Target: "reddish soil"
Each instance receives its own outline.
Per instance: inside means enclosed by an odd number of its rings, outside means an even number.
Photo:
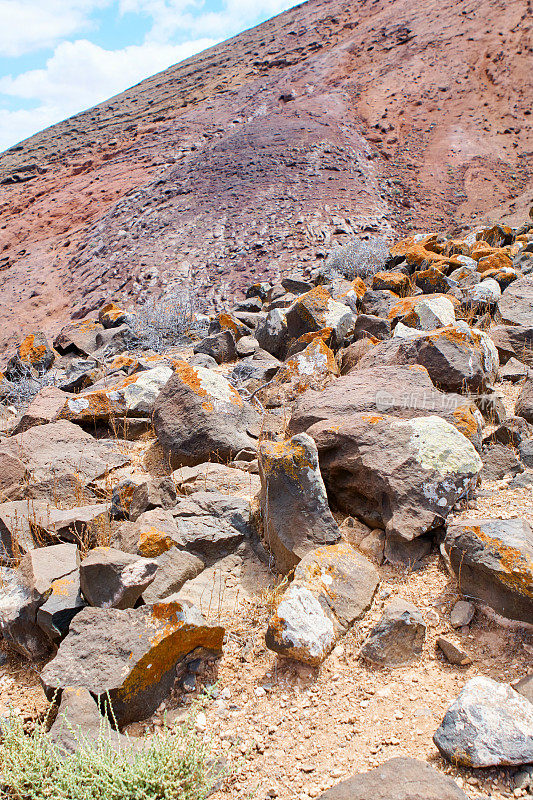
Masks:
[[[232,293],[249,281],[322,258],[334,241],[344,242],[350,235],[458,228],[493,218],[521,221],[533,199],[532,161],[533,141],[531,68],[533,15],[532,0],[373,0],[312,0],[143,82],[111,100],[44,131],[0,155],[1,272],[0,337],[4,345],[34,327],[50,332],[73,315],[82,317],[115,291],[137,303],[149,291],[159,291],[191,271],[205,296]]]

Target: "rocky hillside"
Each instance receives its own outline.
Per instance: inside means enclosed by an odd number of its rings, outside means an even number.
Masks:
[[[478,227],[462,237],[425,233],[397,240],[389,247],[378,239],[338,249],[332,257],[275,281],[252,282],[242,300],[206,317],[181,292],[134,313],[109,300],[87,319],[68,323],[51,344],[41,330],[30,333],[10,355],[0,386],[3,435],[0,439],[1,718],[10,712],[31,729],[50,700],[61,706],[50,736],[57,746],[76,751],[80,734],[93,741],[108,703],[121,734],[113,733],[112,747],[136,747],[136,737],[180,724],[193,698],[208,693],[194,726],[234,768],[215,796],[339,800],[493,800],[533,796],[533,212],[520,226]]]
[[[275,280],[297,266],[323,258],[334,242],[344,243],[351,235],[407,233],[412,230],[453,229],[491,217],[517,223],[532,196],[531,0],[428,0],[422,4],[398,0],[312,0],[162,73],[103,103],[31,138],[0,155],[2,237],[0,256],[2,291],[0,314],[2,342],[14,342],[21,327],[44,327],[50,333],[57,324],[96,310],[114,288],[127,304],[191,275],[206,299],[215,300],[265,276]]]

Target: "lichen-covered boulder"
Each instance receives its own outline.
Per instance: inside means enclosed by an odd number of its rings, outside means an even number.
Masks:
[[[326,492],[319,467],[317,451],[314,441],[304,433],[282,442],[264,441],[259,448],[259,469],[261,480],[261,506],[264,542],[273,554],[278,570],[285,573],[295,567],[303,556],[320,545],[333,544],[340,538],[338,527],[329,508]]]
[[[340,636],[348,630],[369,608],[379,583],[379,574],[373,565],[345,541],[338,544],[320,547],[307,554],[296,567],[293,581],[282,596],[274,613],[270,618],[266,636],[267,647],[275,652],[315,666],[322,663]]]
[[[110,421],[127,416],[148,417],[152,414],[155,402],[161,390],[173,374],[173,370],[169,366],[162,364],[149,370],[138,372],[111,385],[103,388],[90,390],[68,397],[60,414],[60,418],[79,423],[99,420]]]
[[[151,715],[168,694],[174,683],[179,669],[197,648],[216,654],[220,654],[225,628],[209,624],[194,606],[170,597],[166,601],[133,609],[84,608],[72,622],[69,634],[62,642],[56,655],[41,671],[41,680],[47,697],[51,700],[67,686],[85,688],[105,706],[109,700],[118,726],[146,718]]]
[[[267,387],[261,390],[256,395],[265,407],[276,407],[293,400],[309,387],[321,391],[338,373],[338,367],[332,350],[326,345],[322,339],[316,338],[306,348],[286,360]]]
[[[533,762],[533,704],[510,687],[484,676],[478,676],[470,680],[464,687],[455,701],[451,704],[433,738],[434,742],[442,755],[453,763],[476,768],[500,766],[514,766]]]
[[[466,596],[487,605],[504,617],[529,622],[533,619],[533,529],[524,519],[478,519],[457,521],[449,527],[443,546],[452,569],[458,580],[461,592]]]
[[[386,415],[358,413],[337,422],[321,422],[310,427],[308,433],[315,441],[318,449],[322,474],[329,492],[341,509],[358,517],[372,528],[381,527],[388,533],[411,540],[441,525],[457,502],[473,493],[483,463],[472,444],[449,423],[437,416],[422,417],[405,420]]]
[[[175,372],[160,393],[155,403],[153,418],[154,427],[160,443],[165,451],[169,453],[176,466],[198,464],[213,458],[228,459],[244,448],[256,447],[250,432],[259,434],[259,414],[251,405],[247,404],[223,376],[211,370],[199,367],[193,367],[184,361],[177,363]]]
[[[449,297],[439,294],[420,297],[417,301],[413,303],[412,308],[408,313],[404,315],[402,321],[406,325],[421,330],[429,331],[455,324],[456,321],[454,305]]]
[[[326,289],[321,285],[299,297],[286,312],[287,334],[289,340],[294,340],[307,333],[327,328],[332,328],[335,343],[339,346],[355,321],[354,313],[344,304],[334,300]]]
[[[5,371],[6,377],[10,380],[16,380],[28,376],[36,376],[43,375],[52,365],[55,359],[55,355],[46,338],[42,332],[37,332],[27,335],[18,347],[16,353],[9,361]]]
[[[128,316],[127,312],[115,303],[111,301],[106,303],[99,309],[98,316],[98,320],[105,329],[117,327],[123,324],[127,320]]]
[[[327,420],[337,423],[357,412],[384,413],[402,418],[411,418],[432,415],[440,415],[453,425],[480,449],[481,443],[481,415],[472,402],[458,394],[446,394],[436,389],[431,380],[426,369],[417,366],[378,366],[366,369],[359,367],[328,385],[322,392],[307,390],[295,403],[290,423],[291,433],[297,433],[305,431],[316,422]]]
[[[447,391],[485,391],[497,378],[499,363],[497,351],[492,341],[485,333],[469,328],[466,323],[460,322],[455,325],[407,337],[395,337],[391,340],[379,344],[371,350],[358,362],[357,369],[368,369],[380,365],[400,365],[417,364],[426,368],[434,384]]]

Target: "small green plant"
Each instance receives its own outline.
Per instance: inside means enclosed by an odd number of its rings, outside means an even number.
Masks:
[[[90,738],[64,722],[78,743],[76,751],[69,754],[49,738],[46,722],[37,723],[32,733],[26,735],[21,721],[15,717],[2,721],[2,740],[0,744],[0,797],[4,800],[203,800],[223,775],[210,743],[194,727],[194,714],[182,724],[163,729],[141,739],[126,739],[127,744],[120,748],[113,746],[112,730],[108,721],[103,717],[99,732]]]

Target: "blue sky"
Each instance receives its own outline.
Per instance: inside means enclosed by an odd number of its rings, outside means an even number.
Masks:
[[[92,106],[138,82],[144,78],[262,21],[296,4],[297,0],[0,0],[0,151],[79,111]]]

